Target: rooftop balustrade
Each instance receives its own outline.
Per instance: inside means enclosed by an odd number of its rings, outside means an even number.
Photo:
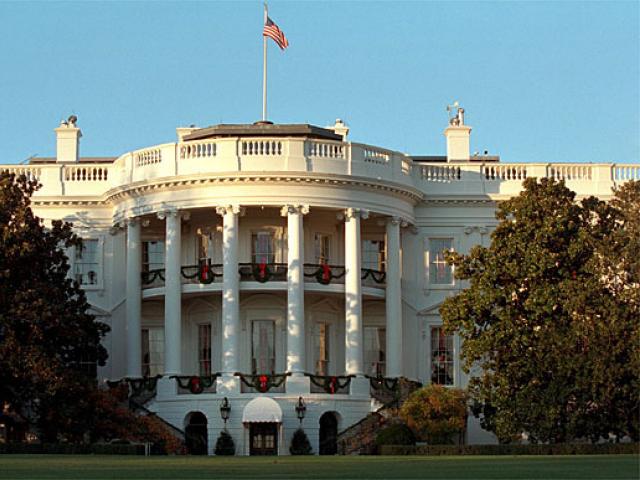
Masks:
[[[624,164],[538,163],[517,164],[472,162],[444,163],[414,162],[411,157],[402,153],[357,143],[296,137],[228,137],[157,145],[124,154],[112,163],[70,164],[46,163],[0,166],[0,170],[22,174],[41,183],[42,187],[35,195],[41,197],[59,196],[100,197],[110,190],[139,182],[148,182],[172,177],[215,174],[287,172],[341,175],[368,178],[374,181],[388,181],[421,190],[428,195],[451,194],[481,195],[486,194],[511,195],[518,192],[524,179],[531,177],[562,179],[579,194],[609,194],[613,186],[631,180],[640,180],[640,165]]]

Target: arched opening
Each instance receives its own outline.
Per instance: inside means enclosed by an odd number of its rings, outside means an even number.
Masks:
[[[204,414],[200,412],[192,412],[186,417],[185,436],[185,442],[188,453],[192,455],[207,455],[208,451],[208,443],[207,420]]]
[[[326,412],[320,417],[319,424],[320,428],[319,435],[319,455],[335,455],[337,451],[338,418],[335,412]]]

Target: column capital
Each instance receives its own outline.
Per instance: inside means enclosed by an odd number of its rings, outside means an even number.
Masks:
[[[245,208],[240,206],[241,205],[230,205],[216,206],[216,213],[221,216],[231,213],[238,215],[243,216],[245,212]]]
[[[181,211],[176,208],[168,208],[157,212],[157,216],[160,220],[164,220],[168,218],[174,218],[178,217],[182,220],[186,221],[190,219],[191,214],[187,211]]]
[[[342,212],[338,213],[337,218],[340,220],[355,218],[365,219],[369,218],[369,211],[364,209],[354,208],[347,208]]]
[[[304,215],[308,214],[310,210],[309,205],[286,205],[281,208],[281,216],[286,216],[289,214],[300,214]]]

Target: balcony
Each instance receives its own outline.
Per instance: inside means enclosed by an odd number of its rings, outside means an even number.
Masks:
[[[287,264],[281,263],[240,263],[238,268],[241,284],[241,289],[264,289],[287,290]],[[343,291],[345,272],[344,266],[336,265],[304,264],[305,289],[331,292],[338,286],[337,291]],[[222,264],[202,263],[198,265],[189,265],[181,267],[181,285],[196,285],[198,290],[220,291],[222,287]],[[365,268],[361,268],[362,287],[377,292],[377,296],[384,298],[384,292],[386,285],[386,272]],[[163,289],[165,285],[165,269],[154,269],[141,273],[142,287],[143,291],[156,290],[157,294],[163,294],[159,289]],[[190,289],[182,287],[184,292]],[[153,296],[149,293],[146,297]]]

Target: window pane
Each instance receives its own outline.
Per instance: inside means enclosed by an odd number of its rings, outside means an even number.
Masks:
[[[201,375],[211,375],[211,325],[204,324],[198,326],[198,351],[199,373]]]
[[[329,326],[325,323],[316,323],[314,333],[315,368],[315,374],[318,375],[325,376],[329,374]]]
[[[364,327],[364,351],[365,373],[374,376],[384,376],[386,371],[386,329],[381,327],[373,327]]]
[[[381,271],[385,271],[385,244],[383,240],[364,240],[362,243],[362,268],[366,268]]]
[[[274,251],[274,236],[273,232],[257,232],[252,235],[252,255],[253,263],[261,264],[262,263],[274,263],[275,259]]]
[[[274,322],[269,320],[257,320],[252,322],[252,374],[272,374],[275,370],[275,333]]]
[[[95,239],[83,239],[83,243],[82,248],[76,248],[74,267],[74,273],[76,281],[82,285],[94,285],[98,284],[98,274],[100,265],[99,252],[99,240]]]
[[[164,367],[164,331],[162,327],[149,327],[141,330],[142,372],[143,376],[155,376],[163,373]]]
[[[145,241],[143,244],[143,249],[142,270],[146,271],[164,268],[165,250],[165,246],[164,241]]]
[[[431,382],[435,384],[446,385],[453,385],[453,335],[446,335],[441,327],[431,327]]]
[[[452,251],[453,239],[447,238],[449,239],[429,239],[429,259],[430,257],[429,273],[430,283],[435,284],[445,284],[449,285],[453,283],[453,267],[445,262],[445,251]]]
[[[314,255],[318,264],[331,264],[330,243],[331,238],[329,235],[321,234],[315,234],[314,241]]]

